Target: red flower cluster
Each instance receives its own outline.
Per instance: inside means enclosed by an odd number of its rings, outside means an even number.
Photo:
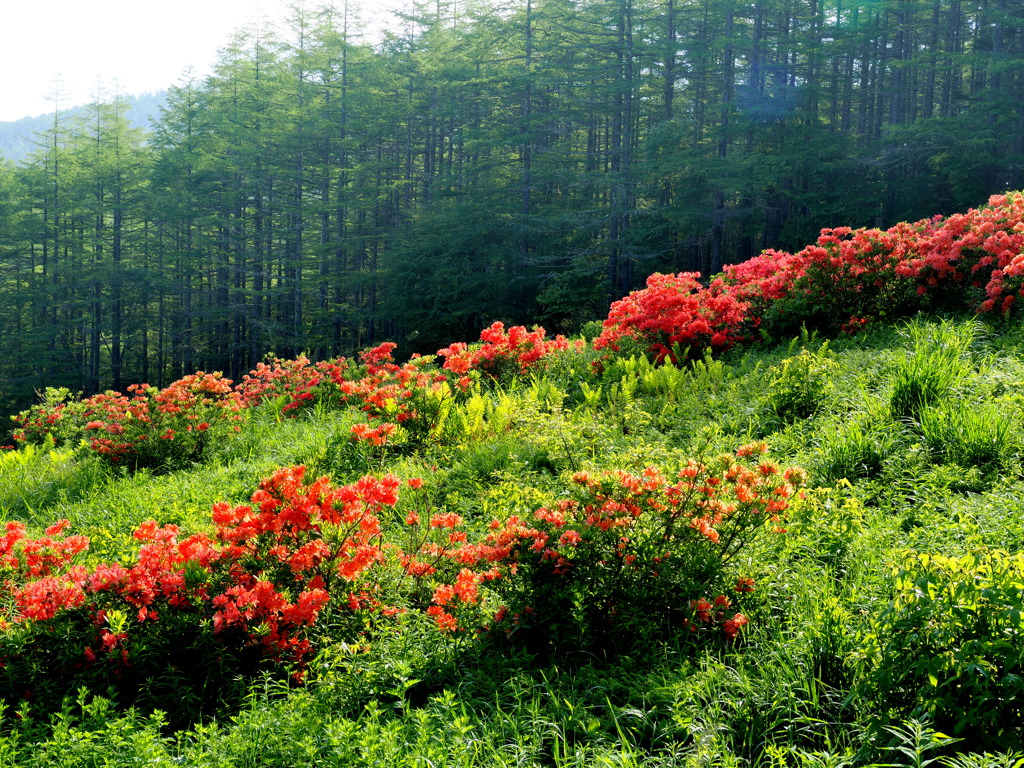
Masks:
[[[149,521],[134,531],[140,545],[134,564],[102,563],[88,569],[72,561],[89,546],[84,536],[59,537],[67,521],[51,527],[41,539],[26,538],[24,526],[11,522],[0,540],[4,592],[14,599],[4,620],[42,624],[79,615],[97,633],[88,646],[88,659],[116,646],[128,662],[134,628],[144,623],[158,623],[167,610],[194,617],[197,624],[208,620],[215,634],[239,633],[246,643],[261,646],[271,658],[301,661],[311,645],[305,635],[334,593],[345,592],[375,564],[383,560],[379,512],[397,503],[399,480],[390,475],[380,479],[368,476],[348,486],[332,487],[325,477],[305,485],[303,467],[290,467],[263,481],[247,506],[214,505],[215,537],[199,533],[179,541],[178,527]],[[114,611],[132,617],[124,632],[111,635],[102,624]]]
[[[895,315],[909,313],[921,308],[920,292],[899,277],[900,267],[934,225],[934,219],[912,224],[901,223],[887,230],[838,228],[823,229],[816,242],[795,254],[767,251],[743,264],[725,268],[724,275],[712,282],[712,287],[728,291],[748,302],[759,323],[765,321],[787,331],[800,323],[824,323],[831,330],[855,331],[868,318],[884,313]]]
[[[338,407],[353,406],[366,412],[371,419],[380,419],[403,426],[406,436],[421,439],[430,436],[437,424],[444,403],[456,394],[444,374],[428,368],[433,359],[416,356],[403,365],[396,364],[392,357],[396,343],[387,342],[360,353],[360,365],[355,365],[344,358],[312,364],[304,356],[293,360],[275,360],[272,365],[261,364],[244,378],[238,389],[241,400],[248,408],[269,400],[282,400],[281,413],[297,414],[299,410],[319,403]],[[353,432],[358,439],[381,445],[383,433]]]
[[[1024,193],[991,196],[986,206],[953,216],[899,224],[888,229],[824,228],[815,243],[794,254],[769,250],[741,264],[729,266],[705,287],[699,282],[700,274],[651,275],[645,288],[614,303],[594,348],[619,350],[624,340],[634,341],[661,360],[674,356],[673,350],[688,348],[691,359],[706,349],[718,352],[749,339],[754,328],[767,326],[771,330],[788,333],[803,322],[826,326],[828,330],[854,333],[874,317],[906,315],[929,307],[1009,312],[1024,288]]]
[[[724,595],[717,595],[712,602],[706,599],[692,600],[689,603],[691,618],[684,619],[683,626],[687,628],[692,632],[697,632],[700,625],[719,625],[723,633],[730,642],[734,639],[742,627],[749,623],[748,617],[744,614],[738,612],[729,617],[728,611],[732,606],[732,601]]]
[[[699,283],[699,273],[681,273],[674,275],[655,273],[647,279],[647,288],[634,292],[612,304],[602,332],[594,341],[594,348],[618,350],[624,338],[640,343],[660,361],[676,357],[676,350],[692,359],[700,356],[706,348],[721,353],[747,338],[754,324],[748,303],[718,283],[706,288]]]
[[[49,436],[55,446],[64,442],[61,433],[65,421],[74,421],[75,417],[67,402],[63,401],[57,401],[41,404],[24,411],[12,417],[15,425],[11,438],[18,443],[27,444],[42,444]],[[5,445],[0,447],[4,449],[13,449],[14,445]]]
[[[349,368],[348,361],[344,358],[311,364],[307,357],[301,356],[293,360],[274,359],[270,364],[260,362],[249,374],[245,375],[237,388],[239,399],[244,407],[252,407],[268,400],[282,399],[281,413],[295,413],[325,396],[323,384],[344,377]]]
[[[461,377],[476,369],[496,380],[525,372],[553,353],[568,350],[582,351],[584,342],[571,342],[561,335],[548,340],[545,330],[538,326],[529,332],[524,326],[515,326],[506,330],[503,323],[497,321],[481,332],[480,344],[471,346],[461,341],[438,351],[438,355],[446,359],[443,368]]]
[[[981,302],[980,311],[1008,312],[1019,296],[1024,276],[1024,193],[991,196],[987,206],[952,216],[945,220],[932,220],[926,231],[919,235],[913,249],[897,267],[897,275],[915,280],[921,294],[955,286],[969,286],[984,290],[985,299]]]
[[[133,468],[146,467],[160,468],[197,460],[215,436],[233,427],[236,431],[242,405],[229,380],[217,373],[208,374],[201,372],[182,378],[161,391],[144,383],[129,386],[127,395],[116,392],[98,394],[76,403],[44,403],[20,414],[15,420],[27,425],[48,424],[47,428],[68,430],[68,421],[76,422],[78,431],[88,439],[90,449],[111,464]],[[20,442],[36,442],[46,438],[44,431],[23,429],[14,435]]]
[[[364,353],[365,373],[361,378],[334,380],[341,403],[358,407],[371,418],[400,424],[409,436],[421,439],[431,436],[438,423],[446,402],[451,400],[456,393],[443,373],[428,368],[432,358],[415,357],[399,367],[390,357],[395,344],[387,343]]]
[[[394,433],[397,427],[394,423],[386,422],[372,428],[369,424],[363,423],[358,423],[352,426],[350,430],[354,440],[358,442],[365,442],[378,447],[386,444],[388,440]]]

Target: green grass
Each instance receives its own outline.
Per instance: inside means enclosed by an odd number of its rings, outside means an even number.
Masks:
[[[217,501],[243,502],[276,467],[301,463],[342,483],[372,471],[430,478],[432,511],[453,511],[482,524],[495,517],[526,514],[557,499],[566,477],[579,470],[667,468],[764,438],[781,464],[799,463],[811,470],[811,487],[784,523],[786,534],[760,539],[742,553],[737,569],[756,578],[747,631],[737,643],[694,643],[684,629],[639,635],[627,650],[541,659],[515,643],[444,637],[411,620],[353,646],[346,637],[327,638],[301,689],[272,674],[237,681],[246,694],[176,729],[157,708],[124,709],[106,690],[74,692],[47,708],[28,697],[5,710],[0,727],[0,765],[310,766],[830,766],[933,765],[974,768],[1018,765],[1020,742],[991,743],[968,729],[953,733],[942,710],[927,709],[927,689],[880,689],[876,637],[897,596],[896,571],[918,554],[958,557],[992,548],[1019,551],[1024,544],[1024,487],[1018,426],[1024,413],[1024,329],[1012,325],[987,328],[973,321],[919,321],[823,345],[809,338],[721,360],[700,360],[692,369],[656,369],[639,359],[617,362],[600,381],[572,364],[499,391],[481,391],[450,416],[455,441],[372,453],[355,450],[347,436],[359,413],[318,412],[280,421],[272,411],[254,413],[240,435],[215,447],[201,464],[164,475],[116,473],[71,449],[0,454],[0,512],[37,530],[63,517],[92,538],[95,558],[118,559],[133,550],[132,528],[150,518],[191,531],[210,529],[209,507]],[[1021,674],[1011,657],[1024,655],[1019,628],[985,640],[1005,647],[1006,675]]]

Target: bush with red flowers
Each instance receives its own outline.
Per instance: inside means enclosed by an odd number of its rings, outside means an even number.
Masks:
[[[701,286],[699,273],[690,272],[676,275],[654,274],[648,278],[646,288],[632,293],[613,303],[600,335],[594,341],[595,349],[621,350],[624,342],[640,345],[661,361],[684,362],[679,358],[698,359],[708,350],[717,353],[727,350],[751,337],[756,320],[750,311],[750,304],[717,284],[707,287]]]
[[[111,465],[130,469],[149,468],[166,470],[181,467],[201,459],[204,451],[215,440],[240,429],[242,403],[231,386],[232,382],[219,374],[199,372],[180,379],[162,390],[143,384],[128,386],[128,395],[115,392],[106,392],[76,402],[70,401],[65,393],[57,391],[42,402],[13,418],[20,427],[14,434],[15,441],[23,443],[42,443],[49,434],[55,443],[84,438],[90,451]]]
[[[167,671],[184,687],[201,685],[213,662],[230,678],[232,663],[253,671],[262,662],[288,665],[298,681],[324,624],[355,639],[358,632],[399,612],[422,611],[442,633],[492,631],[492,636],[515,638],[540,651],[624,643],[640,622],[656,620],[733,639],[747,620],[734,603],[751,584],[727,598],[723,580],[726,567],[758,531],[775,529],[805,475],[800,469],[783,470],[760,456],[765,446],[753,445],[709,462],[689,461],[672,481],[653,466],[640,473],[575,474],[570,496],[525,518],[513,514],[480,531],[451,511],[429,511],[429,494],[417,477],[404,484],[413,496],[403,519],[397,509],[402,482],[393,475],[365,476],[350,485],[334,486],[325,476],[308,483],[302,466],[283,468],[264,480],[247,505],[214,504],[211,532],[182,536],[177,526],[148,521],[135,530],[136,555],[117,562],[86,563],[87,538],[65,535],[65,520],[33,540],[20,523],[9,523],[0,541],[0,590],[4,595],[0,657],[8,676],[7,699],[18,698],[23,686],[44,685],[58,702],[63,691],[79,684],[114,685],[130,698],[142,695],[132,687]]]
[[[200,460],[205,449],[225,433],[238,430],[242,406],[229,381],[217,373],[200,372],[182,378],[161,391],[144,384],[128,386],[128,396],[113,392],[96,395],[83,401],[81,416],[85,421],[85,433],[90,450],[112,465],[136,469],[141,468],[172,469]]]
[[[460,342],[438,351],[438,355],[445,358],[443,369],[463,378],[473,371],[479,371],[494,381],[505,382],[543,363],[544,359],[558,352],[583,350],[583,341],[571,342],[563,336],[559,335],[552,339],[547,338],[545,329],[537,325],[531,332],[523,326],[515,326],[506,330],[503,323],[497,321],[481,332],[480,343],[472,345]]]
[[[722,274],[703,286],[699,273],[651,274],[646,287],[613,303],[601,335],[593,342],[596,349],[632,351],[636,345],[659,360],[674,359],[686,348],[692,360],[707,350],[717,353],[756,338],[755,329],[777,336],[791,334],[803,326],[833,333],[854,333],[873,319],[904,317],[923,310],[943,310],[1008,313],[1024,289],[1024,193],[991,196],[986,206],[947,218],[937,217],[883,229],[824,228],[816,242],[793,254],[770,250],[739,264],[726,266]]]

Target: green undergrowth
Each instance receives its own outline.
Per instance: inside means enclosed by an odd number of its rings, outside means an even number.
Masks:
[[[369,473],[424,478],[424,513],[454,512],[478,526],[557,503],[573,473],[673,468],[763,439],[779,464],[804,466],[811,484],[779,525],[785,533],[757,537],[732,563],[757,585],[744,604],[750,622],[734,642],[694,640],[683,626],[636,627],[630,641],[547,654],[500,632],[481,638],[440,634],[425,617],[412,614],[352,639],[327,627],[302,687],[268,668],[232,682],[232,694],[183,713],[173,691],[128,703],[115,690],[69,690],[63,702],[37,702],[29,690],[1,714],[0,765],[330,766],[940,766],[986,768],[1020,765],[1024,719],[1024,562],[1024,518],[1021,421],[1024,416],[1024,328],[965,320],[922,319],[827,342],[811,335],[728,358],[698,360],[688,368],[658,367],[639,357],[606,361],[602,375],[572,361],[498,387],[478,387],[450,414],[445,440],[373,447],[349,439],[359,413],[315,409],[291,420],[270,408],[253,410],[240,434],[211,447],[200,464],[165,474],[116,472],[71,447],[29,447],[0,455],[0,514],[38,530],[63,517],[92,539],[91,558],[115,560],[131,553],[133,528],[148,518],[192,532],[210,531],[210,506],[219,500],[242,504],[273,469],[297,463],[342,485]]]

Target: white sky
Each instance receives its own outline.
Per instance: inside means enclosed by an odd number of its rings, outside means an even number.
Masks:
[[[286,18],[289,0],[0,0],[0,122],[53,112],[55,83],[59,77],[62,109],[94,101],[98,87],[110,95],[116,90],[134,95],[161,90],[179,81],[189,65],[199,77],[209,72],[218,50],[226,45],[236,29],[249,26],[259,17],[268,22]],[[365,20],[397,4],[397,0],[359,0]],[[305,0],[307,9],[320,5],[316,0]]]

